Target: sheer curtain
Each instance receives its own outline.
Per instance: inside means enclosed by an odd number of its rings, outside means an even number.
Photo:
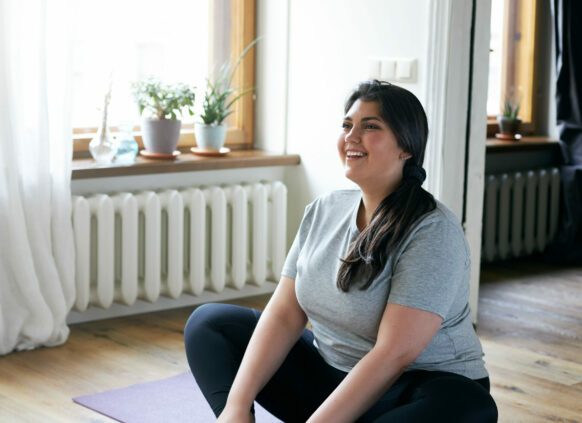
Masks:
[[[43,346],[53,346],[65,342],[69,333],[65,318],[74,300],[74,245],[70,215],[71,205],[70,183],[72,150],[68,87],[70,82],[68,12],[67,2],[63,0],[0,0],[0,296],[0,354]]]

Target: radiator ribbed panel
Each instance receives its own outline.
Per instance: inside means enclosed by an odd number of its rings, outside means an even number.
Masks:
[[[488,175],[486,179],[484,199],[482,260],[487,262],[496,260],[529,255],[536,252],[543,252],[546,247],[556,234],[558,222],[560,179],[559,170],[554,168],[508,174]]]
[[[145,191],[135,193],[97,194],[89,197],[73,196],[73,223],[76,247],[76,272],[77,294],[75,309],[82,312],[92,305],[108,309],[113,302],[131,306],[138,299],[154,303],[161,296],[178,299],[184,292],[198,297],[206,290],[220,293],[227,286],[239,290],[247,284],[261,286],[265,281],[278,279],[284,262],[286,250],[286,187],[280,182],[242,185],[201,187],[157,192]]]

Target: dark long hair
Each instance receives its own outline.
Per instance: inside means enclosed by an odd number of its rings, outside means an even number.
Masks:
[[[423,215],[435,209],[436,203],[433,196],[421,187],[425,175],[422,167],[428,134],[428,125],[426,115],[420,102],[412,93],[405,89],[385,82],[375,80],[361,83],[348,99],[345,105],[346,115],[356,100],[378,102],[381,117],[393,132],[400,148],[411,156],[404,166],[402,182],[396,190],[383,199],[374,212],[370,222],[352,244],[338,271],[337,286],[346,293],[355,282],[363,290],[367,289],[384,268],[388,259],[409,231],[412,225]]]

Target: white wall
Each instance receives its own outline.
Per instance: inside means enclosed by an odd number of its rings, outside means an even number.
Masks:
[[[413,0],[405,2],[394,0],[367,0],[358,2],[351,0],[297,0],[287,1],[258,0],[257,32],[264,37],[257,51],[257,113],[256,121],[257,145],[266,149],[300,154],[302,162],[300,166],[286,170],[286,180],[289,190],[289,239],[291,243],[306,204],[323,192],[352,185],[344,176],[336,148],[336,141],[341,129],[344,101],[357,82],[368,78],[368,57],[384,56],[391,57],[409,57],[418,59],[417,83],[402,85],[414,92],[422,102],[424,69],[426,53],[428,0]]]
[[[484,148],[477,148],[483,145],[485,124],[478,126],[476,116],[470,116],[474,124],[469,137],[470,152],[466,157],[467,111],[469,104],[469,70],[472,3],[459,0],[415,0],[404,2],[393,0],[318,0],[288,0],[284,2],[258,0],[258,33],[264,37],[263,45],[258,48],[257,77],[257,143],[263,148],[300,154],[302,165],[285,170],[285,180],[289,189],[288,240],[292,241],[304,210],[304,206],[320,193],[351,185],[344,176],[336,151],[336,142],[343,113],[342,106],[349,92],[359,81],[368,79],[368,57],[408,57],[418,59],[417,79],[413,84],[403,85],[418,96],[428,114],[431,132],[425,165],[429,172],[425,187],[454,211],[461,220],[464,211],[465,161],[469,163],[467,190],[473,207],[466,208],[466,220],[471,226],[467,232],[472,252],[471,298],[472,318],[476,321],[479,276],[482,187]],[[477,12],[476,38],[478,51],[474,53],[474,96],[470,104],[474,115],[482,110],[486,102],[486,79],[482,78],[489,57],[480,50],[488,51],[490,1],[482,1]]]

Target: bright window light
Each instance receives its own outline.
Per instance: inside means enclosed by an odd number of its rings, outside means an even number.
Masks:
[[[504,14],[504,0],[492,0],[491,17],[491,34],[490,45],[489,68],[488,96],[487,105],[487,115],[491,116],[495,116],[499,114],[501,110],[501,88],[503,49],[503,36]]]
[[[165,83],[183,82],[198,87],[197,93],[201,93],[209,70],[209,0],[167,0],[161,1],[141,0],[102,0],[98,1],[81,0],[74,2],[73,57],[73,128],[94,128],[98,126],[104,96],[111,77],[112,83],[112,95],[108,123],[113,126],[124,121],[139,124],[140,118],[130,90],[130,83],[151,76],[159,77]],[[191,116],[184,116],[183,123],[193,122]],[[197,103],[202,96],[198,94]]]

